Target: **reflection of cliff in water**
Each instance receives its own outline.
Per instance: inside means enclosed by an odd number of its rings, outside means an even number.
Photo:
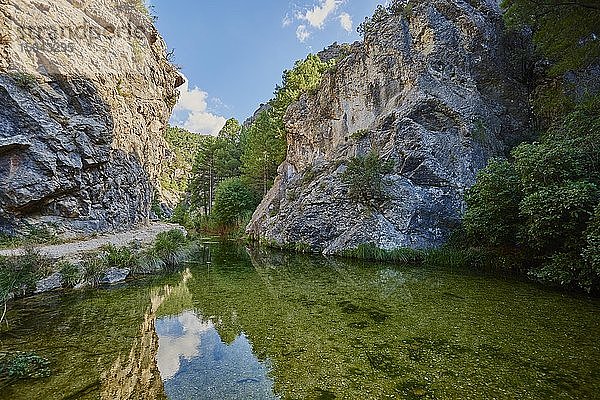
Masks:
[[[179,285],[174,287],[166,285],[151,292],[151,304],[144,316],[144,319],[139,329],[139,334],[134,341],[127,357],[119,356],[110,368],[102,375],[101,400],[120,400],[139,399],[156,400],[167,399],[157,360],[157,356],[159,352],[159,338],[156,332],[156,319],[165,309],[179,306],[183,308],[190,304],[191,295],[187,287],[187,281],[193,276],[187,269],[183,274],[183,278]]]

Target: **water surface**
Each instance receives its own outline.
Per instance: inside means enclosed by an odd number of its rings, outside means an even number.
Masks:
[[[0,398],[15,399],[144,398],[169,399],[493,399],[596,399],[600,391],[600,301],[556,292],[526,282],[482,273],[366,263],[266,252],[249,252],[237,246],[215,246],[197,254],[187,271],[167,278],[152,278],[101,291],[76,292],[61,296],[51,294],[18,302],[10,312],[11,328],[0,333],[1,350],[35,351],[51,361],[51,378],[0,384]]]

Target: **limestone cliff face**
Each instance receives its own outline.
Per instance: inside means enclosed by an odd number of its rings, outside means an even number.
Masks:
[[[177,97],[176,87],[183,81],[167,58],[166,48],[141,0],[0,0],[0,149],[0,232],[14,233],[33,225],[43,224],[56,227],[59,232],[93,232],[123,229],[148,221],[153,189],[158,186],[161,164],[170,154],[162,133]]]
[[[288,136],[288,155],[272,188],[254,215],[247,231],[256,237],[283,245],[302,243],[330,255],[368,242],[387,249],[402,247],[425,248],[442,244],[460,221],[464,211],[464,192],[475,183],[476,174],[492,156],[504,154],[507,144],[524,131],[529,120],[526,89],[520,82],[505,53],[510,44],[504,35],[500,11],[495,0],[433,0],[377,14],[366,30],[364,42],[353,45],[349,55],[339,62],[336,68],[326,74],[316,94],[304,96],[289,108],[286,117]],[[377,151],[383,160],[393,161],[394,169],[386,178],[385,200],[379,204],[363,204],[350,198],[347,185],[340,180],[350,158],[367,154],[372,150]]]

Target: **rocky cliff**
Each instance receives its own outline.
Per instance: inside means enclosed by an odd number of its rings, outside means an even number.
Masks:
[[[176,87],[183,81],[168,59],[165,44],[154,27],[152,19],[141,0],[56,0],[52,1],[0,0],[0,193],[0,232],[10,234],[22,232],[35,225],[43,225],[54,228],[60,233],[84,233],[125,229],[148,220],[154,187],[158,187],[162,161],[170,155],[162,133],[177,97]]]
[[[475,182],[476,174],[491,157],[505,153],[507,145],[526,129],[529,119],[528,94],[507,51],[515,45],[503,32],[502,16],[495,0],[433,0],[425,2],[396,2],[388,9],[380,9],[364,26],[364,42],[355,44],[334,69],[326,73],[317,93],[305,95],[288,109],[286,116],[288,154],[274,186],[257,210],[248,228],[249,234],[273,244],[286,245],[301,244],[331,255],[369,242],[383,249],[403,247],[424,248],[441,245],[459,224],[464,211],[464,193]],[[341,179],[351,159],[373,152],[377,153],[382,161],[393,165],[393,171],[384,177],[384,197],[379,203],[357,201],[349,195],[349,186]]]

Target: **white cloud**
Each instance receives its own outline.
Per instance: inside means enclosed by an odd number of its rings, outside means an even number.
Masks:
[[[288,13],[282,20],[282,27],[286,27],[290,26],[293,22],[293,20]]]
[[[299,41],[301,42],[305,42],[311,35],[311,34],[307,29],[306,25],[299,25],[296,31],[296,35]]]
[[[353,21],[351,16],[347,13],[342,13],[339,17],[340,23],[343,29],[347,31],[347,32],[351,32],[353,27]]]
[[[178,101],[174,109],[174,114],[171,120],[171,124],[196,133],[211,135],[216,135],[222,129],[226,122],[226,118],[214,114],[208,111],[208,105],[207,103],[208,93],[196,87],[190,90],[188,78],[184,77],[186,82],[179,88],[180,96]]]
[[[323,28],[324,24],[327,19],[345,0],[320,0],[320,5],[315,5],[312,10],[308,10],[304,13],[297,13],[296,17],[300,20],[306,20],[311,26],[319,29]]]

